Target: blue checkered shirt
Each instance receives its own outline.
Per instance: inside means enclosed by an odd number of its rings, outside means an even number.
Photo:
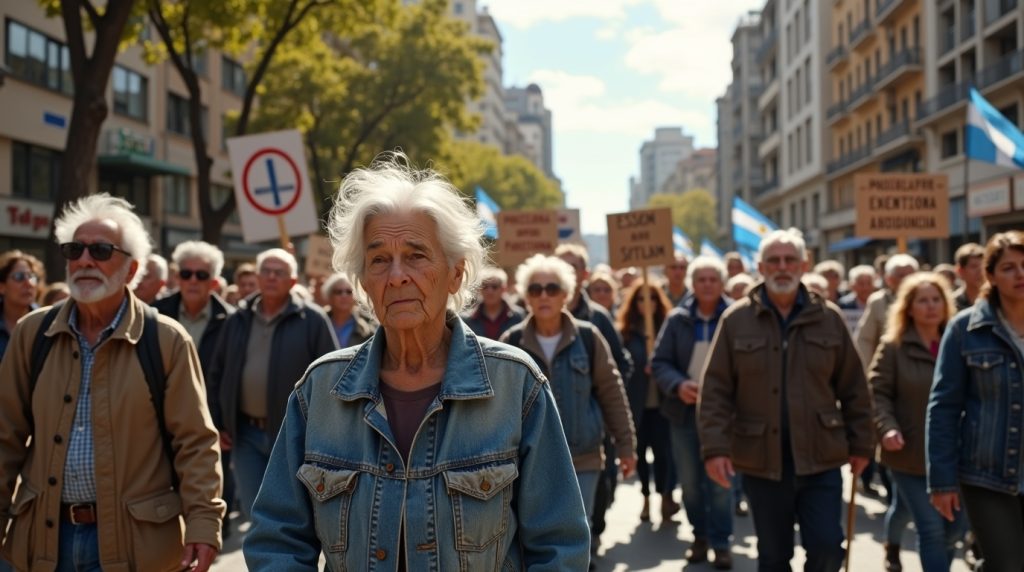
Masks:
[[[95,468],[91,419],[91,391],[92,371],[97,348],[110,337],[120,324],[129,302],[129,298],[125,297],[112,323],[103,330],[95,346],[90,347],[88,341],[79,331],[77,321],[77,306],[72,307],[69,318],[69,327],[78,339],[82,362],[82,369],[80,390],[68,446],[68,452],[65,462],[62,501],[66,503],[90,503],[96,500]]]

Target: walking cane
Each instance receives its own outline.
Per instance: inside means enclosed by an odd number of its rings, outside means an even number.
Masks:
[[[850,485],[847,521],[847,541],[844,572],[851,572],[850,561],[851,563],[852,543],[854,533],[856,508],[855,504],[857,475],[853,475]]]

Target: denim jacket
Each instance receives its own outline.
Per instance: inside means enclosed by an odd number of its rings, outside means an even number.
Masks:
[[[988,300],[980,299],[973,307],[959,313],[948,325],[941,341],[928,408],[926,424],[928,485],[930,492],[950,492],[958,490],[958,482],[1011,494],[1020,494],[1022,438],[1024,431],[1024,392],[1022,386],[1023,359]]]
[[[419,571],[536,570],[587,570],[591,535],[553,396],[545,378],[529,357],[518,349],[474,335],[458,317],[448,316],[452,333],[447,365],[438,396],[429,407],[411,446],[408,465],[397,451],[379,388],[379,374],[386,343],[382,330],[365,344],[330,353],[313,363],[290,397],[286,416],[253,510],[253,525],[245,539],[244,552],[249,570],[315,570],[322,550],[329,570],[397,570],[400,547],[404,547],[406,569]]]

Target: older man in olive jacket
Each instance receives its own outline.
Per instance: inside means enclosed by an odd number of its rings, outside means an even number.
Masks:
[[[855,474],[863,470],[874,451],[871,398],[858,355],[838,308],[802,287],[799,279],[806,270],[805,244],[798,231],[775,231],[763,239],[759,256],[759,270],[764,279],[747,297],[735,303],[723,314],[705,368],[698,406],[698,424],[706,470],[712,479],[728,488],[734,470],[742,472],[758,538],[759,571],[790,570],[795,524],[799,522],[802,541],[807,553],[806,571],[837,572],[843,561],[841,518],[842,494],[841,466],[849,462]]]
[[[7,529],[2,555],[19,570],[84,569],[166,571],[187,569],[197,559],[195,571],[206,572],[219,550],[223,510],[217,435],[208,411],[196,349],[183,327],[165,316],[156,316],[155,328],[146,328],[146,305],[130,292],[140,265],[149,253],[149,238],[141,222],[125,200],[102,194],[88,196],[69,207],[56,222],[56,232],[66,262],[72,299],[63,305],[43,335],[53,340],[33,387],[33,346],[49,307],[27,315],[18,325],[0,368],[0,530]],[[173,459],[164,453],[163,436],[137,349],[156,334],[165,376],[163,417]]]

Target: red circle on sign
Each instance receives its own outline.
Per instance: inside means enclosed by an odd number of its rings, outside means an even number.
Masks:
[[[251,204],[258,210],[269,215],[282,215],[289,211],[297,202],[301,194],[302,188],[302,182],[299,170],[297,166],[290,156],[278,149],[272,148],[266,148],[258,151],[251,157],[244,167],[242,175],[242,183],[244,194]],[[295,176],[295,191],[291,200],[281,207],[276,209],[267,207],[259,203],[253,195],[248,183],[248,177],[250,169],[255,161],[265,155],[276,155],[281,157],[287,162]]]

